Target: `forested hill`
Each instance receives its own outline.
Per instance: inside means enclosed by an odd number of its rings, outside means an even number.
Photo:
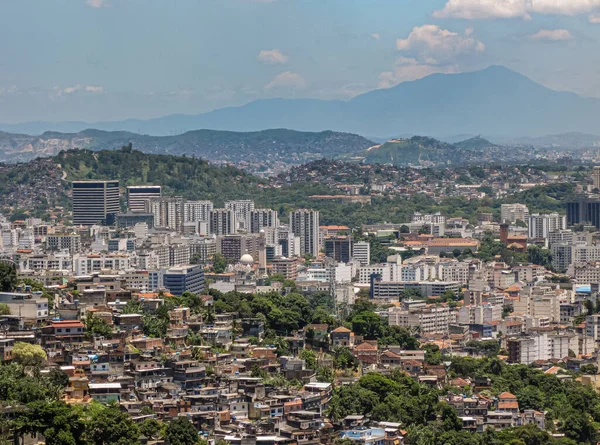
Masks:
[[[380,145],[373,146],[352,157],[368,164],[389,164],[397,166],[423,166],[446,165],[477,164],[483,162],[500,162],[523,161],[523,155],[530,161],[535,159],[537,151],[532,149],[525,152],[516,148],[498,146],[480,137],[476,137],[452,144],[441,141],[429,137],[415,136],[409,139],[395,139]]]
[[[46,132],[39,136],[33,136],[4,133],[0,133],[0,160],[9,162],[26,161],[39,156],[52,156],[63,150],[82,148],[96,151],[103,150],[117,150],[130,143],[145,153],[183,155],[193,156],[213,161],[246,162],[263,162],[268,161],[300,164],[312,160],[324,158],[334,158],[344,154],[357,153],[373,145],[375,143],[355,134],[324,131],[316,133],[277,129],[252,132],[240,132],[205,130],[190,131],[182,134],[171,136],[152,136],[120,131],[104,131],[91,129],[76,133]]]
[[[117,150],[104,150],[96,152],[89,150],[72,150],[60,152],[53,160],[66,172],[66,181],[100,179],[118,179],[121,186],[148,184],[162,185],[164,194],[183,196],[188,199],[202,199],[215,200],[218,204],[227,199],[250,197],[264,183],[258,178],[231,166],[212,166],[205,160],[182,156],[148,154],[134,149],[129,145]]]

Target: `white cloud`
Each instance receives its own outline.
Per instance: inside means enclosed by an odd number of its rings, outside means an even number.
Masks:
[[[86,85],[76,84],[77,85],[70,86],[58,91],[59,96],[63,94],[69,95],[80,91],[90,93],[102,93],[105,89],[101,86]]]
[[[379,33],[374,33],[370,35],[372,36],[371,37],[377,40],[380,40],[381,37]]]
[[[595,24],[600,24],[600,14],[593,14],[588,17],[589,22]]]
[[[470,27],[464,36],[448,30],[442,29],[436,25],[422,25],[424,26],[414,28],[406,39],[398,39],[396,43],[397,50],[404,52],[413,57],[419,62],[431,65],[435,65],[452,61],[459,56],[483,52],[486,46],[481,42],[472,37],[473,31]]]
[[[282,54],[280,50],[276,49],[271,50],[261,50],[257,56],[257,60],[265,64],[274,65],[280,65],[284,64],[289,60],[288,56]]]
[[[265,86],[265,89],[269,90],[273,90],[282,88],[301,89],[306,87],[306,82],[304,78],[300,75],[296,73],[287,71],[282,73],[278,75]]]
[[[0,87],[0,96],[2,96],[16,94],[20,93],[19,87],[18,89],[16,85],[10,85],[6,87]]]
[[[525,4],[526,0],[448,0],[443,9],[432,13],[435,18],[446,18],[451,17],[469,19],[482,19],[495,17],[498,18],[513,18],[518,17],[529,18]]]
[[[568,15],[574,15],[584,13],[588,13],[600,7],[600,0],[528,0],[531,4],[531,11],[545,14]]]
[[[396,40],[396,49],[402,53],[393,66],[392,70],[383,72],[379,76],[378,88],[387,88],[403,82],[416,80],[437,73],[443,73],[447,74],[461,72],[465,66],[469,66],[472,59],[485,50],[485,45],[473,37],[474,33],[474,28],[467,28],[462,35],[439,27],[435,25],[425,25],[413,28],[407,38]]]
[[[552,30],[542,29],[536,33],[529,36],[530,39],[535,40],[542,40],[559,41],[570,40],[574,38],[569,31],[565,29],[560,29]]]
[[[442,65],[442,66],[423,64],[412,58],[406,58],[400,57],[395,63],[392,71],[387,71],[380,74],[379,77],[378,88],[388,88],[403,82],[412,81],[437,73],[455,73],[459,71],[457,66],[449,65]]]
[[[86,0],[86,4],[91,7],[94,8],[99,8],[111,6],[110,5],[106,0]]]
[[[102,93],[104,90],[105,89],[101,86],[86,86],[85,89],[86,92],[95,93]]]
[[[433,16],[437,18],[454,18],[475,19],[498,18],[516,18],[531,19],[531,13],[551,14],[558,15],[573,15],[591,12],[600,7],[600,0],[448,0],[443,9],[434,12]]]

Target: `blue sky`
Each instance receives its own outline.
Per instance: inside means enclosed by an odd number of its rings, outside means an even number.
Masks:
[[[268,97],[303,97],[347,99],[374,88],[388,87],[436,72],[456,72],[476,70],[492,64],[504,65],[554,89],[569,90],[585,96],[600,97],[600,0],[21,0],[0,2],[0,117],[0,122],[84,120],[93,121],[156,117],[174,113],[198,113]]]

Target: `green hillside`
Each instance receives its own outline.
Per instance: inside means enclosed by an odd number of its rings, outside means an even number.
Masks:
[[[473,138],[453,144],[446,143],[429,137],[415,136],[409,139],[397,139],[389,141],[379,146],[374,146],[358,155],[363,158],[363,162],[369,164],[390,164],[398,166],[425,166],[451,164],[456,165],[474,162],[476,163],[487,157],[496,155],[505,149],[479,137]]]
[[[419,165],[425,163],[438,161],[439,151],[451,149],[451,145],[432,138],[416,136],[409,139],[400,139],[392,140],[363,152],[364,162],[371,164],[377,163],[384,164],[391,164],[400,166],[413,165]]]
[[[61,152],[54,159],[56,163],[60,164],[67,175],[66,180],[118,179],[122,188],[129,185],[150,184],[162,185],[166,195],[178,195],[190,199],[204,199],[213,200],[218,204],[227,199],[249,197],[262,184],[261,180],[236,168],[226,166],[220,167],[213,166],[204,160],[183,156],[149,154],[132,149],[131,145],[120,150],[105,150],[96,152],[89,150],[73,150]]]

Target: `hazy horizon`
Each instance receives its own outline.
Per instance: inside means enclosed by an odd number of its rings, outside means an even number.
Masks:
[[[433,0],[428,2],[387,0],[215,0],[161,2],[142,0],[65,0],[58,2],[25,0],[0,4],[0,38],[11,44],[0,47],[0,122],[8,124],[37,121],[71,121],[102,122],[126,119],[147,119],[173,114],[196,114],[273,97],[347,100],[357,94],[438,73],[459,73],[501,64],[551,89],[574,92],[585,97],[600,97],[600,56],[596,50],[600,32],[600,2],[595,0],[538,1],[533,5],[525,0]]]

